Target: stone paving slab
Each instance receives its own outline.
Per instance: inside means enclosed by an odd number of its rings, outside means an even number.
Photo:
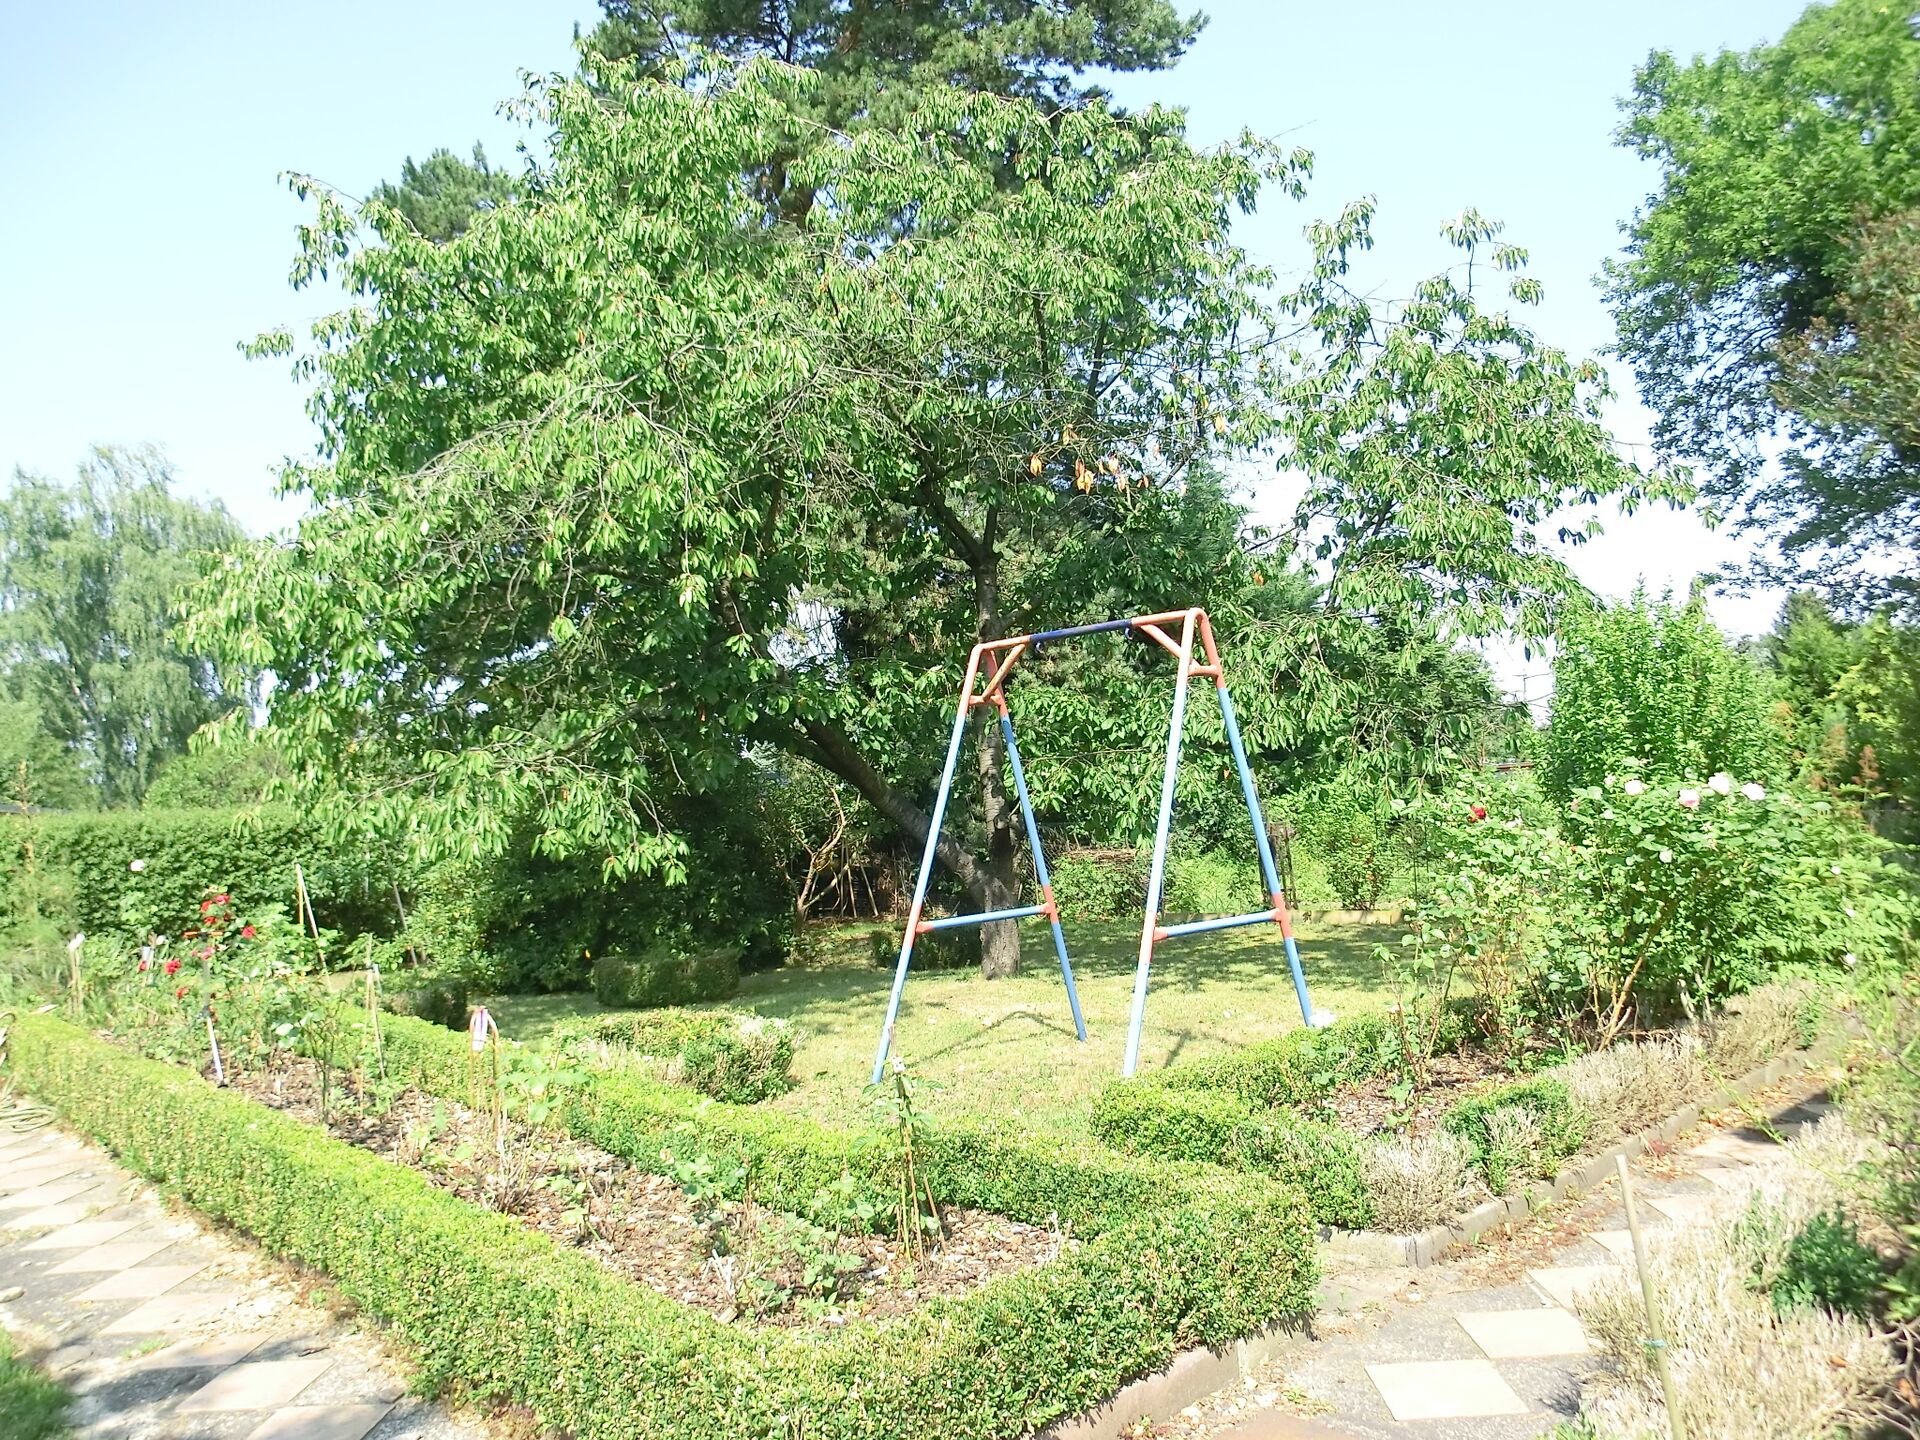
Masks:
[[[291,1283],[240,1239],[214,1233],[189,1217],[169,1215],[153,1192],[90,1147],[50,1130],[0,1147],[0,1178],[15,1180],[71,1163],[68,1194],[50,1195],[45,1183],[12,1193],[50,1202],[0,1211],[0,1292],[23,1291],[0,1306],[0,1320],[77,1398],[70,1420],[76,1440],[488,1440],[492,1427],[408,1395],[405,1378],[378,1338],[302,1306]]]

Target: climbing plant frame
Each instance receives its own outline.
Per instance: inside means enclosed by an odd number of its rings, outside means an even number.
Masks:
[[[1177,671],[1123,1067],[1129,1077],[1137,1068],[1151,964],[1157,944],[1176,937],[1269,922],[1280,932],[1304,1024],[1316,1024],[1288,910],[1210,622],[1204,609],[1192,608],[1045,631],[977,644],[970,653],[897,963],[871,1079],[876,1084],[883,1078],[916,937],[930,931],[1040,916],[1048,919],[1078,1040],[1085,1042],[1087,1032],[1004,690],[1006,680],[1023,657],[1051,642],[1119,630],[1140,634],[1175,656]],[[1261,911],[1165,926],[1159,924],[1170,828],[1190,681],[1195,677],[1211,677],[1247,809],[1271,907]],[[1032,855],[1041,903],[934,919],[922,917],[962,741],[974,708],[990,705],[995,709]]]

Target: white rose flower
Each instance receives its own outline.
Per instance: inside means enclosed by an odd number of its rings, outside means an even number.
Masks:
[[[1855,953],[1850,951],[1845,954],[1843,958],[1845,964],[1850,968],[1856,966],[1857,960]]]
[[[137,873],[145,870],[146,862],[142,859],[136,859],[130,862],[129,867],[130,871]]]
[[[1741,787],[1741,793],[1750,801],[1758,802],[1765,799],[1767,793],[1765,787],[1756,782],[1748,782]]]
[[[1733,788],[1733,778],[1725,771],[1714,774],[1710,779],[1707,786],[1722,797],[1730,794]]]
[[[1628,780],[1623,788],[1628,795],[1637,796],[1645,792],[1647,786],[1640,780],[1635,778]]]
[[[1659,853],[1658,857],[1662,864],[1671,863],[1674,857],[1673,851],[1669,848],[1663,848]]]
[[[1843,873],[1841,866],[1837,864],[1830,865],[1830,872],[1833,876],[1840,877]]]

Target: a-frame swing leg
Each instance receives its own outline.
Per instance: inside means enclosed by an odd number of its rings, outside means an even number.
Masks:
[[[1188,611],[1184,617],[1176,658],[1178,667],[1142,930],[1122,1074],[1130,1077],[1136,1072],[1149,976],[1164,885],[1166,856],[1188,692],[1195,625],[1195,612]]]
[[[872,1072],[871,1083],[878,1085],[883,1078],[911,955],[932,873],[945,809],[949,799],[953,777],[969,714],[975,664],[969,663],[934,806],[929,819],[926,841],[898,959],[884,1024]]]
[[[1267,890],[1273,902],[1275,918],[1280,928],[1303,1023],[1312,1027],[1314,1019],[1302,965],[1293,933],[1288,907],[1282,891],[1251,770],[1247,760],[1230,696],[1223,675],[1215,678],[1224,726],[1250,817]]]
[[[1087,1034],[1036,820],[1027,789],[1023,768],[1007,708],[1002,697],[999,706],[999,720],[1032,853],[1037,880],[1048,919],[1078,1039],[1084,1043]]]

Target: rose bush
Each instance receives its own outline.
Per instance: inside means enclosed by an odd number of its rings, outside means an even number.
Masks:
[[[1666,1023],[1784,973],[1891,967],[1911,952],[1920,914],[1912,878],[1850,810],[1812,792],[1767,786],[1722,772],[1701,781],[1620,774],[1577,790],[1564,805],[1547,798],[1526,777],[1493,777],[1404,807],[1429,871],[1401,946],[1385,955],[1414,1000],[1440,1000],[1462,981],[1478,993],[1489,1034],[1518,1063],[1523,1051],[1605,1044],[1634,1024]]]

